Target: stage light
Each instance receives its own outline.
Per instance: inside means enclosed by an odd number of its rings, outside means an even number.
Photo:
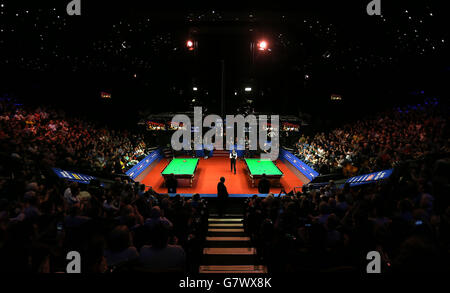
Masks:
[[[244,91],[245,89],[245,92],[251,92],[252,90],[252,88],[250,87],[245,87]]]
[[[187,46],[188,50],[194,50],[194,42],[192,40],[188,40],[186,43],[186,48]]]
[[[258,45],[258,50],[264,51],[268,49],[268,43],[264,40],[263,40],[259,42]]]
[[[197,87],[193,87],[193,91],[197,91],[199,89]]]

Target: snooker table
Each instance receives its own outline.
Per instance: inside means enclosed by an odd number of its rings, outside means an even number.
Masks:
[[[194,178],[194,174],[198,165],[199,159],[197,158],[174,158],[164,169],[161,173],[165,180],[173,173],[178,182],[178,186],[188,186],[192,187],[192,185]]]
[[[251,158],[249,159],[245,159],[246,167],[248,174],[252,184],[252,187],[256,187],[260,181],[258,180],[262,178],[262,174],[266,174],[266,178],[271,182],[271,186],[281,186],[280,180],[283,175],[282,171],[270,160],[264,160],[256,158]]]

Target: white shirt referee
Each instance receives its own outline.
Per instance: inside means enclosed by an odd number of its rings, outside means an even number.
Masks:
[[[235,150],[233,149],[231,153],[230,154],[231,171],[232,173],[233,171],[234,168],[234,174],[236,174],[236,166],[237,154]]]

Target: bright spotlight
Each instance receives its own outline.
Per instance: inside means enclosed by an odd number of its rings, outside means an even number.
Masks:
[[[258,50],[259,50],[263,51],[268,49],[268,44],[267,42],[263,40],[264,41],[260,41],[258,44]]]
[[[192,40],[188,40],[186,43],[186,47],[187,45],[188,50],[193,50],[194,48],[194,42]]]
[[[245,89],[245,92],[251,92],[252,90],[252,88],[250,87],[245,87],[244,91]]]
[[[199,89],[197,87],[193,87],[193,91],[197,91]]]

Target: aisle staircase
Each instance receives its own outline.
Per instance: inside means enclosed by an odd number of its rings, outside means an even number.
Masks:
[[[221,218],[216,214],[210,214],[208,221],[208,232],[203,250],[202,264],[199,269],[199,273],[267,273],[267,267],[259,263],[256,250],[252,246],[250,240],[244,229],[243,218],[243,214],[238,213],[234,214],[225,214]]]
[[[174,157],[174,153],[172,149],[168,147],[163,147],[165,148],[162,148],[163,157],[167,159],[170,159]]]

